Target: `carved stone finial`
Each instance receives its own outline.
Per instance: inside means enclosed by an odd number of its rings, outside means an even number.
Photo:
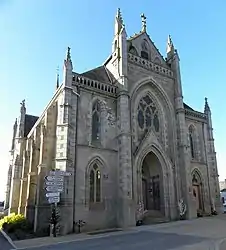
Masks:
[[[146,15],[145,17],[144,13],[141,14],[142,26],[142,32],[146,32],[146,25],[147,27],[146,22]]]
[[[168,35],[167,44],[167,54],[170,53],[174,53],[175,52],[173,43],[170,35]]]
[[[67,52],[67,59],[71,59],[70,51],[71,49],[72,48],[68,47]]]
[[[119,9],[118,7],[116,17],[118,21],[122,24],[123,24],[123,21],[121,11],[120,7]]]
[[[71,56],[70,52],[71,48],[69,47],[68,46],[67,53],[67,60],[71,60]]]
[[[21,104],[20,102],[21,108],[25,108],[25,100],[26,99],[22,100]]]
[[[206,113],[210,111],[210,107],[209,106],[207,97],[205,97],[205,103],[204,112]]]

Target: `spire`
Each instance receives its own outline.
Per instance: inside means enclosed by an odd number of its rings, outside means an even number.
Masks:
[[[146,22],[146,17],[143,12],[141,15],[142,26],[142,30],[140,31],[145,32],[146,32],[146,25],[147,27]]]
[[[115,19],[115,35],[119,34],[121,30],[121,29],[123,26],[123,21],[121,11],[119,7],[117,10],[117,11]]]
[[[59,65],[57,68],[57,73],[56,86],[56,91],[59,87]]]
[[[206,113],[210,112],[210,107],[209,106],[207,97],[205,97],[205,105],[204,112]]]

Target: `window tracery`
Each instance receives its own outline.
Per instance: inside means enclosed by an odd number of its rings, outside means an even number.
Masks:
[[[149,129],[153,129],[157,134],[160,132],[160,126],[158,110],[157,110],[156,106],[148,94],[141,98],[141,99],[139,102],[137,112],[137,118],[139,130],[141,131],[144,136]]]
[[[99,167],[98,168],[97,164],[94,164],[90,172],[90,202],[92,203],[96,203],[101,201],[101,173]]]

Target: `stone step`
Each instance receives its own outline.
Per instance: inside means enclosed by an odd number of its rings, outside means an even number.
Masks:
[[[146,217],[151,217],[155,218],[158,217],[156,218],[164,217],[162,213],[158,210],[147,210],[149,211],[145,211],[144,215],[144,219]]]
[[[145,219],[144,217],[143,223],[144,225],[157,224],[169,222],[169,219],[168,219],[164,217],[155,217],[157,218],[150,217],[146,217]]]

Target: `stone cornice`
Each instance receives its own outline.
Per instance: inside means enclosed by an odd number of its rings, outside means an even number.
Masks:
[[[173,71],[162,66],[154,63],[150,61],[135,55],[128,53],[128,60],[129,62],[139,66],[143,68],[157,73],[171,78],[174,78]]]
[[[203,113],[197,111],[193,111],[191,110],[185,109],[185,116],[192,119],[197,119],[197,118],[203,121],[207,121],[207,116]]]

